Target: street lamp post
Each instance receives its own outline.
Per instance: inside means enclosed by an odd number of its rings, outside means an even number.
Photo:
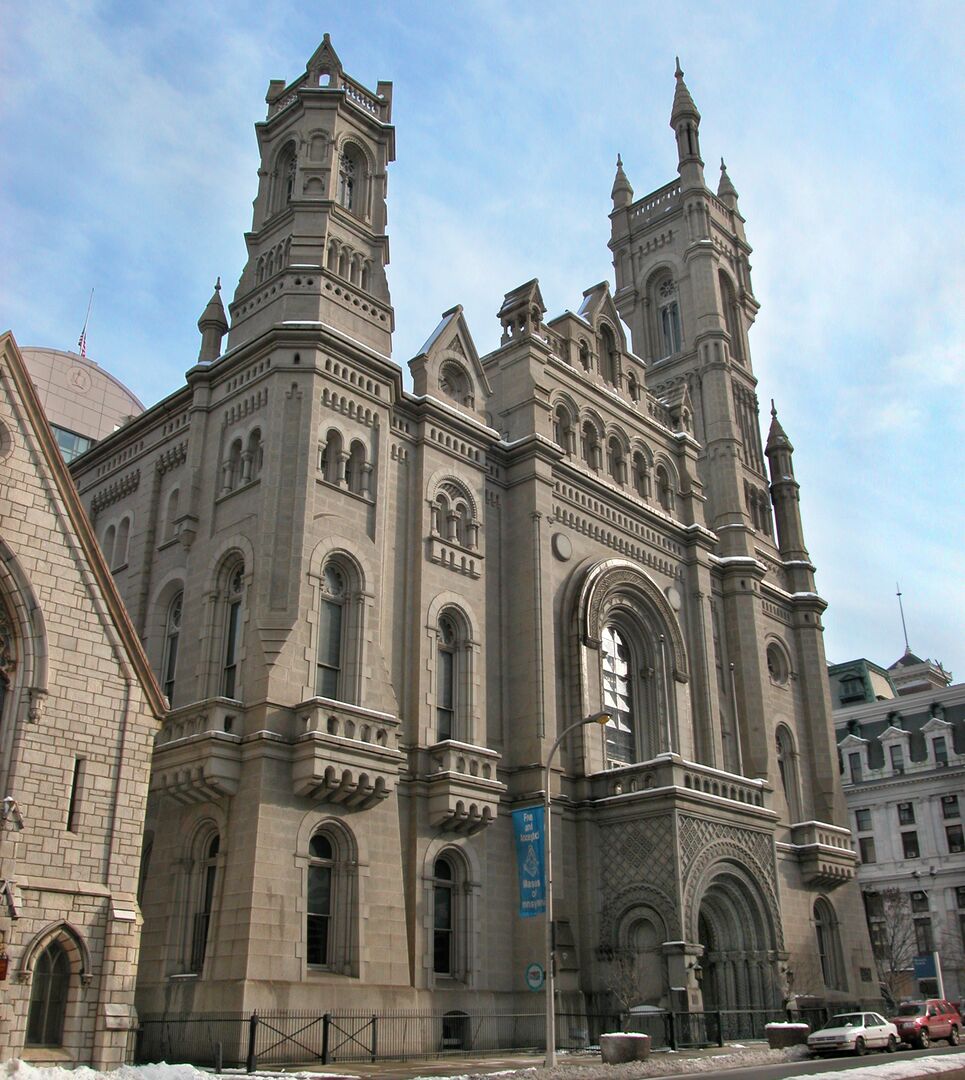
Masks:
[[[555,740],[546,758],[544,776],[544,821],[543,825],[545,841],[545,877],[546,881],[545,898],[546,931],[545,935],[546,1043],[545,1067],[556,1067],[555,982],[553,928],[553,903],[551,800],[551,763],[563,739],[573,730],[592,723],[605,724],[610,720],[610,714],[604,710],[584,718],[566,727]]]

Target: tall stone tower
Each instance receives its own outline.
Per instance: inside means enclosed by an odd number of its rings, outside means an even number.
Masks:
[[[345,73],[327,34],[308,64],[305,74],[287,86],[283,80],[271,80],[267,93],[268,115],[256,128],[261,158],[251,231],[245,236],[249,256],[230,307],[232,323],[227,346],[233,348],[255,338],[273,323],[321,321],[342,328],[348,335],[388,356],[394,319],[385,273],[389,252],[386,224],[387,165],[395,158],[395,134],[391,122],[391,83],[379,81],[375,95]]]

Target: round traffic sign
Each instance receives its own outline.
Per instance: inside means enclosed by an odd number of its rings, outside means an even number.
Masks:
[[[533,962],[528,965],[525,970],[525,980],[528,987],[531,991],[537,991],[542,988],[545,980],[545,975],[543,966],[537,962]]]

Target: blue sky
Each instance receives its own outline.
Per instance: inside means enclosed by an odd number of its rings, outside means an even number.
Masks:
[[[497,312],[504,292],[536,275],[551,315],[578,306],[584,289],[613,274],[608,251],[610,191],[617,151],[638,197],[675,177],[675,150],[669,123],[675,53],[702,114],[701,148],[713,184],[723,154],[747,220],[756,295],[762,307],[750,339],[762,406],[774,397],[796,453],[807,541],[828,609],[826,642],[829,661],[864,656],[887,665],[904,651],[894,583],[901,581],[911,646],[965,678],[962,451],[965,424],[963,142],[965,4],[941,3],[662,3],[480,0],[460,3],[118,3],[37,0],[5,11],[0,58],[0,209],[5,255],[0,273],[0,328],[11,328],[21,344],[75,349],[91,287],[96,288],[87,353],[150,404],[175,388],[198,354],[197,319],[219,274],[229,298],[241,271],[258,166],[252,123],[264,117],[268,79],[296,77],[327,30],[347,71],[367,86],[391,79],[398,151],[389,182],[390,285],[397,321],[393,358],[404,366],[448,307],[462,302],[481,353],[498,344]]]

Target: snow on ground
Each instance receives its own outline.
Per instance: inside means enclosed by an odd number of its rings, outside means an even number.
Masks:
[[[447,1080],[476,1080],[517,1077],[521,1080],[634,1080],[687,1073],[697,1073],[801,1060],[806,1056],[802,1048],[771,1050],[761,1047],[737,1049],[731,1046],[718,1053],[690,1057],[679,1054],[656,1054],[645,1061],[616,1066],[604,1066],[599,1061],[578,1063],[571,1058],[551,1071],[540,1067],[453,1075]],[[210,1080],[213,1074],[187,1065],[156,1064],[141,1066],[125,1066],[105,1074],[83,1066],[70,1070],[53,1067],[36,1067],[22,1061],[12,1060],[0,1063],[0,1080],[99,1080],[105,1076],[113,1080]],[[908,1080],[964,1068],[965,1056],[957,1054],[912,1058],[896,1058],[868,1066],[821,1073],[821,1080]],[[306,1072],[256,1072],[252,1080],[283,1077],[287,1080],[321,1080],[326,1077],[345,1077],[346,1073]],[[432,1076],[416,1077],[412,1080],[441,1080],[438,1073]]]

